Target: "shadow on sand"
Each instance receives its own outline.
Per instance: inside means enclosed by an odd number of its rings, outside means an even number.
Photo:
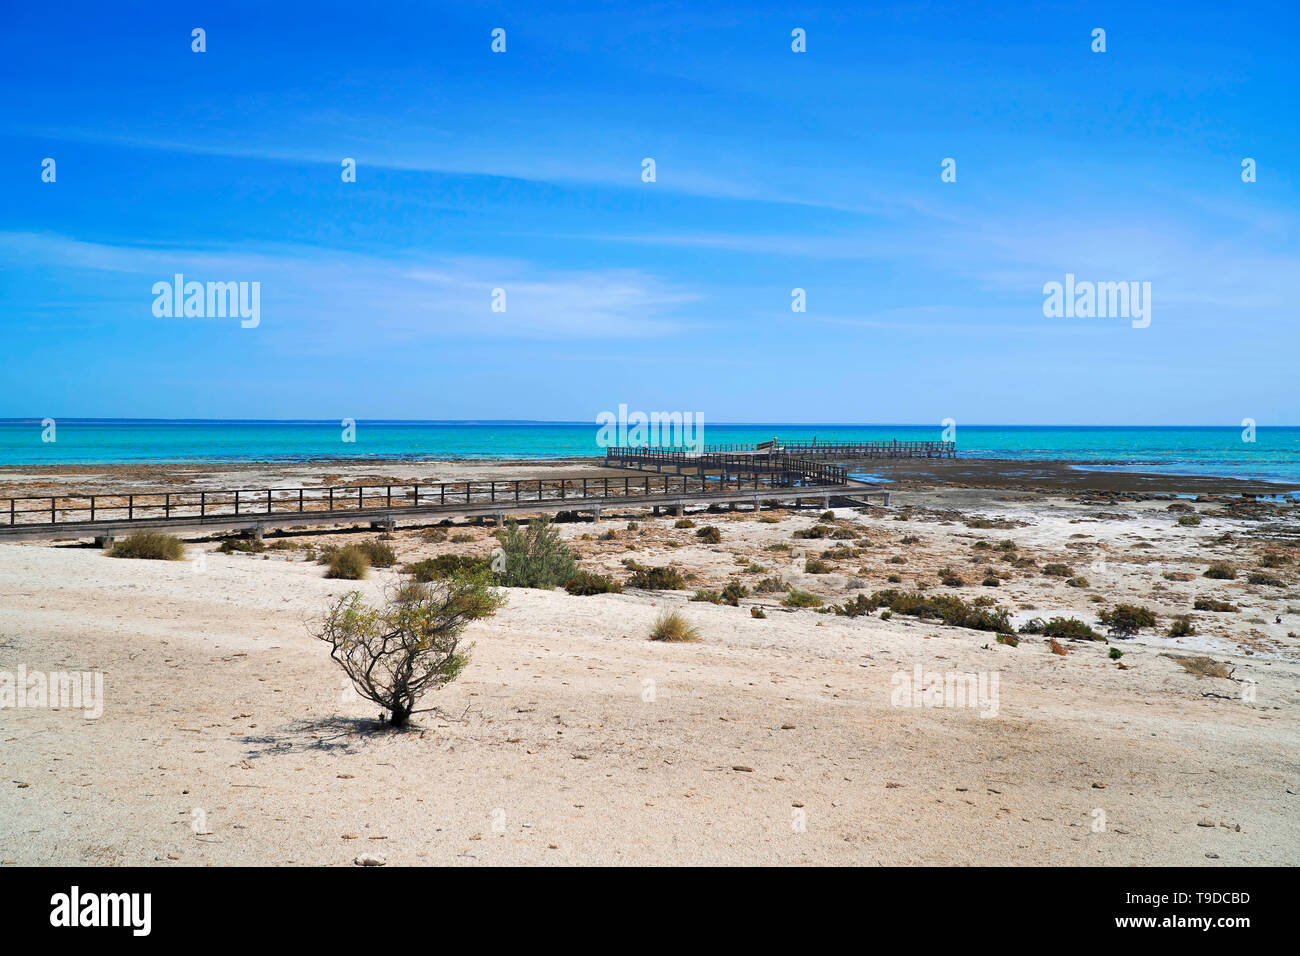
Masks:
[[[407,735],[423,733],[423,729],[416,723],[397,731],[388,724],[375,719],[347,717],[330,717],[324,719],[295,721],[276,732],[259,735],[246,735],[241,740],[248,748],[247,759],[253,759],[313,752],[329,752],[352,753],[359,751],[371,739],[387,740]]]

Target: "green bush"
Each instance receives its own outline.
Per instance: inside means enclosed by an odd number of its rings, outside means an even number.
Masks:
[[[1283,586],[1284,582],[1278,576],[1256,571],[1248,573],[1247,578],[1248,583],[1256,585]]]
[[[934,618],[952,626],[1007,634],[1013,630],[1005,610],[974,606],[953,595],[928,595],[921,592],[906,593],[895,589],[876,592],[869,599],[878,606],[885,606],[893,612],[920,618]]]
[[[795,531],[792,536],[797,539],[851,538],[855,535],[848,529],[838,529],[832,526],[821,524],[816,524],[809,528]]]
[[[325,578],[352,580],[364,579],[368,574],[369,562],[366,553],[356,545],[349,545],[333,550],[328,557]]]
[[[1180,637],[1192,635],[1196,633],[1195,628],[1188,615],[1178,615],[1172,620],[1168,633],[1169,637]]]
[[[738,607],[740,599],[747,597],[749,593],[748,589],[739,583],[734,581],[728,583],[721,592],[704,589],[698,589],[690,601],[700,601],[729,606]]]
[[[938,571],[941,583],[946,586],[953,587],[964,587],[965,581],[953,570],[945,567]]]
[[[1207,597],[1197,597],[1194,601],[1194,610],[1221,612],[1234,612],[1240,609],[1232,603]]]
[[[1040,618],[1031,619],[1021,626],[1018,633],[1042,635],[1049,637],[1094,640],[1103,640],[1102,636],[1086,623],[1075,618],[1066,618],[1057,616],[1045,621]]]
[[[411,575],[415,581],[426,583],[458,576],[477,576],[491,571],[490,559],[473,557],[456,554],[446,554],[435,557],[405,564],[403,571]]]
[[[720,592],[703,589],[697,589],[696,593],[688,600],[692,602],[704,602],[716,604],[721,604],[722,600]]]
[[[1177,520],[1177,524],[1184,526],[1199,526],[1203,520],[1199,514],[1185,514],[1179,516]]]
[[[396,554],[393,548],[382,540],[376,539],[371,539],[356,543],[355,547],[362,551],[367,557],[370,566],[377,568],[387,568],[396,563]]]
[[[620,593],[623,589],[622,584],[608,577],[584,570],[579,570],[565,585],[566,592],[573,595],[586,596],[608,593]]]
[[[744,585],[736,581],[730,581],[723,589],[721,593],[723,602],[731,606],[739,606],[739,601],[744,598],[748,597],[750,592]]]
[[[800,590],[796,588],[792,588],[783,603],[784,605],[794,608],[822,607],[823,603],[822,599],[811,593]]]
[[[751,607],[751,617],[757,619],[765,619],[767,616],[762,608],[758,606]]]
[[[1121,603],[1111,609],[1100,612],[1099,621],[1108,627],[1111,633],[1122,638],[1131,638],[1142,628],[1156,626],[1156,615],[1149,609],[1134,605]]]
[[[879,605],[874,602],[864,594],[858,594],[853,599],[842,604],[832,605],[832,610],[837,616],[856,617],[871,614],[877,610]]]
[[[457,579],[434,586],[407,581],[393,591],[385,604],[376,608],[366,605],[356,590],[340,597],[330,609],[316,637],[330,644],[332,658],[342,667],[359,695],[387,710],[391,727],[400,728],[406,725],[423,695],[456,679],[468,662],[468,649],[460,645],[460,636],[470,622],[490,616],[504,603],[485,575],[472,579]],[[342,548],[338,552],[365,556],[359,549]]]
[[[549,589],[562,585],[575,576],[577,568],[571,552],[549,520],[543,517],[532,520],[522,529],[516,520],[511,520],[499,537],[504,555],[504,572],[501,577],[504,586]]]
[[[107,552],[108,557],[172,561],[183,560],[185,556],[185,547],[182,541],[174,536],[156,532],[137,532],[115,543]]]
[[[1124,652],[1117,647],[1113,646],[1109,648],[1108,657],[1113,660],[1117,660],[1123,657]]]
[[[815,558],[806,559],[805,566],[805,572],[811,574],[825,574],[832,573],[835,569],[833,565]]]
[[[237,553],[263,553],[266,549],[266,545],[262,540],[247,538],[225,538],[217,551],[224,554]]]
[[[656,567],[641,565],[629,559],[624,561],[624,565],[632,572],[625,585],[629,587],[648,590],[679,590],[685,587],[685,581],[680,571],[671,567],[662,566]]]

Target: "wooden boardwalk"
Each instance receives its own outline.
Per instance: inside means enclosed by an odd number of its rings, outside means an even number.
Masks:
[[[575,511],[598,517],[605,508],[669,508],[679,512],[688,505],[778,503],[816,501],[827,507],[834,496],[857,504],[875,496],[888,505],[889,494],[850,479],[846,468],[829,461],[879,458],[954,457],[955,445],[946,442],[782,443],[776,440],[755,445],[709,446],[697,451],[636,447],[607,448],[605,466],[641,472],[637,477],[556,478],[446,483],[60,495],[0,499],[0,540],[95,537],[101,544],[135,530],[240,531],[257,535],[276,528],[366,524],[391,529],[399,520],[429,523],[448,519],[488,516],[502,523],[507,515]]]
[[[705,445],[695,450],[629,446],[606,448],[606,463],[619,467],[637,467],[643,465],[690,465],[701,462],[706,467],[714,467],[724,459],[761,458],[812,461],[841,461],[877,459],[956,458],[956,446],[954,442],[932,441],[874,441],[850,443],[806,442],[783,442],[775,440],[754,444]]]
[[[827,506],[832,497],[879,495],[877,491],[849,480],[845,469],[816,462],[746,460],[727,462],[723,472],[625,477],[556,478],[368,486],[277,488],[0,498],[0,540],[95,537],[101,544],[137,530],[240,531],[256,535],[277,528],[364,524],[391,529],[400,521],[430,523],[448,519],[485,516],[502,523],[507,515],[580,511],[597,518],[605,508],[666,508],[679,511],[690,505],[747,504],[757,508],[768,502],[813,501]]]
[[[695,470],[720,471],[743,467],[745,462],[768,461],[767,467],[752,463],[749,467],[776,470],[796,461],[801,469],[819,461],[848,462],[852,460],[898,458],[957,458],[957,445],[949,441],[900,441],[830,442],[783,442],[775,440],[761,442],[757,445],[705,445],[694,450],[639,446],[614,446],[603,451],[607,466],[618,468],[639,468],[654,467],[657,472],[668,466]]]

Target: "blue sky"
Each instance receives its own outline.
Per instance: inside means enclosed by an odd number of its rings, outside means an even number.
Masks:
[[[586,420],[616,408],[698,411],[708,421],[1198,424],[1300,424],[1300,237],[1297,182],[1300,9],[1294,3],[1224,4],[731,4],[251,3],[5,4],[0,21],[0,323],[0,417],[511,418]],[[1042,285],[1069,272],[1089,281],[1151,281],[1152,324],[1137,330],[1124,318],[1044,318]],[[179,271],[192,280],[261,282],[261,321],[154,317],[152,286]],[[1258,182],[1241,182],[1242,158],[1257,160]],[[957,159],[957,182],[940,182],[943,158]],[[357,182],[341,182],[342,158],[357,159]],[[793,28],[807,30],[807,53],[790,51]],[[492,288],[506,289],[506,313],[490,311]],[[206,29],[207,52],[191,52],[192,28]],[[790,311],[793,288],[806,289],[807,312]],[[657,182],[641,182],[643,157],[655,158]],[[1106,53],[1091,52],[1093,28],[1106,29]],[[489,49],[495,27],[506,29],[506,53]],[[56,182],[41,182],[43,158],[56,159]]]

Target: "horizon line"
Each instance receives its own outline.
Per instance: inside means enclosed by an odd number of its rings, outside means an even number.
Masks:
[[[134,424],[216,424],[323,425],[336,426],[341,419],[333,418],[322,419],[192,418],[46,416],[34,417],[0,417],[0,424],[40,424],[47,418],[57,422]],[[600,424],[597,420],[485,418],[448,419],[356,418],[355,423],[430,425],[567,425],[596,426]],[[1188,428],[1237,430],[1245,426],[1241,424],[1124,424],[1102,423],[1073,424],[1041,423],[955,423],[957,429],[971,428],[1184,429]],[[871,422],[717,421],[711,425],[729,427],[918,428],[945,427],[944,423]],[[1300,427],[1292,424],[1256,425],[1256,429]]]

